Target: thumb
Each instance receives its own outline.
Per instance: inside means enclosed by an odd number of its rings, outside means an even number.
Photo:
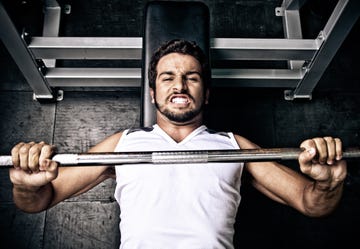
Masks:
[[[40,164],[40,170],[42,170],[46,172],[46,177],[48,181],[51,181],[55,179],[58,175],[58,163],[49,159],[44,159]]]
[[[316,154],[316,149],[312,147],[306,149],[299,155],[299,159],[298,159],[300,164],[304,164],[307,165],[311,164],[313,159],[315,158]]]

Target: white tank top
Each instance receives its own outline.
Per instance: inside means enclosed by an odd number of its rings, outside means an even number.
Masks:
[[[117,185],[115,191],[115,197],[120,206],[120,213],[121,249],[135,249],[140,248],[145,249],[210,249],[233,248],[234,223],[238,207],[241,199],[240,192],[241,176],[244,163],[215,163],[195,164],[136,164],[116,166],[116,177]],[[157,124],[150,128],[124,131],[115,151],[148,151],[238,149],[239,147],[232,133],[215,133],[210,131],[204,126],[197,128],[181,142],[177,143],[162,130]]]

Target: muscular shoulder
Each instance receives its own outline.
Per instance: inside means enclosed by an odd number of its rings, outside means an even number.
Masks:
[[[96,145],[89,150],[89,152],[112,152],[116,149],[115,148],[123,133],[123,131],[120,131],[108,137],[101,142]]]
[[[250,149],[259,148],[259,146],[247,139],[246,138],[236,134],[234,134],[234,136],[238,144],[241,149]]]
[[[116,149],[115,148],[123,134],[123,131],[120,131],[108,137],[101,142],[90,149],[89,152],[112,152]],[[103,179],[110,178],[114,178],[115,176],[115,172],[114,167],[103,167],[103,172],[100,174],[105,178]]]

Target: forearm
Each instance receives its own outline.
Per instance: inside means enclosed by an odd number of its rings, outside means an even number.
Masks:
[[[304,210],[304,214],[313,217],[318,217],[325,216],[331,213],[336,208],[340,201],[342,195],[343,189],[343,182],[341,182],[337,185],[335,187],[331,187],[315,181],[305,187],[303,196]]]
[[[51,183],[47,184],[38,188],[29,188],[22,186],[14,185],[13,190],[13,199],[16,206],[23,211],[29,213],[36,213],[45,210],[49,207],[53,197],[53,188]]]

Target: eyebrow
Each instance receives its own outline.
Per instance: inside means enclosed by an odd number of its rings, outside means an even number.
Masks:
[[[174,75],[176,74],[172,71],[165,71],[161,73],[157,76],[159,77],[163,75]],[[201,77],[201,73],[197,71],[188,71],[190,72],[186,72],[185,75],[197,74],[198,75]]]

